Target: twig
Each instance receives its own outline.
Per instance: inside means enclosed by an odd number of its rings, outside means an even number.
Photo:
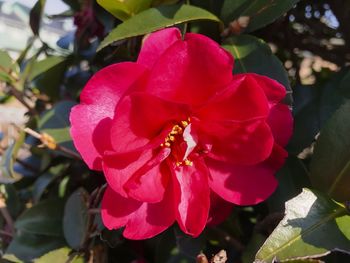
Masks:
[[[27,128],[24,129],[25,132],[29,134],[35,138],[39,139],[42,143],[43,145],[52,150],[57,150],[67,154],[72,157],[78,160],[82,160],[81,156],[76,153],[73,151],[67,148],[57,144],[54,138],[48,134],[44,133],[41,134],[27,127]]]
[[[8,85],[8,86],[10,90],[10,94],[12,95],[21,103],[26,107],[31,115],[36,115],[39,113],[25,101],[22,92],[18,91],[16,88],[11,85]]]

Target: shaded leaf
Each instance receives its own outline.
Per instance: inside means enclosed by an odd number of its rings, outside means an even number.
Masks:
[[[22,145],[23,145],[25,137],[25,133],[21,132],[18,139],[12,144],[8,147],[4,154],[1,156],[0,167],[0,183],[6,183],[4,184],[16,182],[23,177],[20,174],[15,172],[13,167],[19,150]]]
[[[225,0],[221,13],[221,17],[226,24],[236,19],[241,16],[246,16],[250,17],[250,21],[246,30],[246,32],[250,32],[263,27],[271,23],[292,8],[300,0],[282,0],[284,1],[276,0]]]
[[[80,188],[72,194],[68,199],[65,206],[64,210],[63,227],[64,236],[66,240],[70,247],[74,249],[78,249],[82,246],[84,241],[87,234],[88,220],[88,194],[85,189]]]
[[[312,191],[308,189],[304,189],[301,194],[286,203],[285,216],[260,249],[256,255],[255,262],[272,262],[275,257],[278,261],[302,257],[319,256],[327,254],[334,250],[350,251],[350,228],[348,227],[350,223],[350,217],[346,208],[330,199],[326,196],[316,191]]]
[[[67,167],[67,164],[59,164],[59,165],[52,167],[45,173],[39,176],[34,183],[32,193],[33,191],[33,198],[34,202],[38,202],[44,192],[50,183],[60,176],[61,176]]]
[[[350,98],[350,71],[348,71],[346,75],[342,79],[340,83],[340,87],[339,87],[341,92],[345,97]]]
[[[305,86],[300,85],[293,87],[293,97],[294,101],[293,106],[294,124],[294,128],[292,137],[287,147],[289,152],[296,155],[303,151],[303,149],[309,147],[314,140],[317,134],[319,133],[321,125],[320,116],[320,100],[321,92],[319,87],[311,86]]]
[[[256,254],[259,249],[266,239],[266,236],[263,235],[259,233],[253,233],[253,235],[248,244],[244,250],[242,254],[242,263],[249,263],[253,262]]]
[[[185,234],[177,227],[174,228],[175,234],[176,244],[179,251],[180,252],[185,255],[191,258],[196,258],[197,255],[204,249],[205,243],[205,237],[203,233],[198,237],[197,238],[193,238]]]
[[[59,95],[60,89],[61,84],[62,86],[62,79],[68,66],[70,62],[70,58],[66,58],[57,56],[51,56],[43,60],[38,61],[34,61],[32,65],[27,65],[31,67],[28,80],[33,82],[34,86],[42,92],[50,96],[51,100],[57,100]]]
[[[59,237],[63,236],[62,228],[63,206],[64,208],[63,201],[58,199],[51,200],[46,200],[41,202],[26,210],[15,222],[15,226],[18,230],[34,234],[42,235]]]
[[[326,192],[333,198],[339,201],[345,201],[350,200],[350,154],[349,150],[350,144],[350,102],[347,102],[337,111],[322,130],[320,135],[316,143],[310,167],[310,176],[313,186]]]
[[[303,161],[294,156],[290,155],[286,161],[284,165],[277,173],[276,177],[278,181],[278,186],[276,190],[272,195],[267,201],[270,212],[280,212],[284,210],[284,206],[286,201],[296,196],[300,193],[300,189],[311,186],[307,170]]]
[[[6,254],[13,255],[22,260],[26,262],[39,257],[48,252],[63,246],[65,245],[64,239],[60,237],[56,237],[43,235],[37,235],[22,231],[18,232],[6,250]]]
[[[69,130],[70,128],[69,116],[71,108],[77,103],[70,101],[62,101],[57,103],[53,108],[43,113],[40,118],[38,123],[38,127],[40,132],[49,134],[51,136],[55,139],[56,143],[71,150],[76,151],[71,138]]]
[[[0,185],[0,192],[5,199],[6,201],[6,205],[10,213],[13,218],[16,218],[21,211],[23,206],[16,190],[16,189],[13,184],[2,184],[4,185]]]
[[[137,36],[144,35],[163,28],[191,21],[202,20],[209,20],[217,22],[221,22],[216,16],[205,10],[200,8],[188,5],[167,5],[148,9],[136,15],[117,26],[101,43],[98,49],[99,50],[117,41]]]
[[[43,12],[44,14],[44,9],[46,1],[47,0],[38,0],[30,12],[30,18],[29,23],[34,35],[39,35],[40,26],[42,18]]]
[[[241,35],[239,36],[231,37],[225,41],[223,47],[231,53],[235,59],[235,64],[234,73],[255,73],[267,76],[275,80],[284,85],[288,93],[286,99],[286,103],[290,104],[292,103],[291,90],[289,81],[287,73],[284,68],[282,64],[276,56],[272,52],[269,46],[262,40],[257,38],[253,36],[245,35]],[[265,63],[260,63],[263,61]]]

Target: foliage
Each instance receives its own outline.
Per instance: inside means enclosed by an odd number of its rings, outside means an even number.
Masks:
[[[226,250],[230,262],[350,262],[350,244],[350,158],[349,154],[350,114],[350,72],[347,66],[350,59],[350,29],[348,25],[349,1],[323,0],[319,1],[301,0],[280,1],[274,0],[192,0],[186,1],[164,0],[109,0],[87,1],[65,0],[71,10],[64,15],[73,14],[78,28],[72,45],[63,45],[55,51],[39,36],[46,1],[38,0],[31,11],[29,21],[34,37],[41,45],[33,50],[33,41],[14,59],[5,51],[0,51],[0,103],[17,100],[27,108],[27,122],[16,135],[16,141],[0,149],[0,247],[4,262],[116,262],[194,262],[201,251],[209,257],[222,249]],[[99,69],[116,62],[136,60],[144,37],[149,32],[176,25],[184,32],[199,32],[212,38],[235,57],[235,73],[253,72],[271,77],[284,85],[288,92],[285,103],[291,106],[295,119],[294,135],[288,146],[289,157],[285,165],[278,173],[279,187],[267,201],[255,206],[236,207],[226,221],[215,227],[208,226],[200,237],[193,239],[179,231],[176,225],[154,238],[142,241],[130,241],[122,237],[120,230],[108,230],[103,225],[99,214],[101,197],[105,188],[105,180],[102,173],[89,170],[75,149],[69,134],[69,111],[79,100],[79,95],[87,80]],[[78,23],[83,17],[85,23]]]

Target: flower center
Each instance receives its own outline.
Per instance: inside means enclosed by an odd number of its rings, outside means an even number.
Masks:
[[[188,157],[191,153],[197,144],[191,135],[191,121],[189,117],[188,119],[180,122],[180,123],[173,126],[172,129],[164,140],[164,143],[160,144],[161,147],[171,148],[171,155],[177,167],[185,165],[188,166],[192,166],[193,163]]]

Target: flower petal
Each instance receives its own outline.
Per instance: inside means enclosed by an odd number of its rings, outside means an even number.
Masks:
[[[168,182],[170,173],[168,167],[165,163],[161,163],[170,153],[170,148],[162,148],[157,155],[138,170],[133,175],[129,180],[125,183],[124,188],[127,193],[129,197],[143,202],[154,203],[160,202],[163,198]]]
[[[143,203],[129,198],[124,198],[110,188],[107,188],[102,201],[101,210],[101,214],[104,225],[109,229],[116,229],[125,226],[123,234],[126,238],[133,239],[144,239],[153,237],[166,229],[173,224],[175,218],[174,211],[167,208],[172,207],[173,203],[171,192],[168,191],[161,202],[154,204]],[[168,211],[165,214],[164,211]]]
[[[98,170],[102,170],[101,156],[105,150],[110,149],[109,131],[111,123],[111,119],[114,115],[116,105],[121,97],[145,72],[145,68],[135,63],[130,63],[126,62],[112,65],[105,68],[96,73],[88,82],[80,95],[81,103],[73,108],[70,115],[70,121],[72,126],[70,131],[75,146],[90,169]]]
[[[181,33],[178,28],[171,28],[165,29],[149,34],[145,39],[138,57],[137,63],[145,66],[151,69],[158,60],[163,53],[173,44],[177,41],[181,41]]]
[[[249,73],[244,75],[249,75],[255,79],[255,80],[265,93],[268,100],[271,105],[273,105],[283,100],[286,95],[286,90],[284,86],[278,82],[270,78],[265,76],[252,73]]]
[[[195,237],[199,235],[203,230],[207,222],[210,204],[210,192],[208,184],[208,171],[203,161],[198,159],[194,161],[192,166],[187,166],[173,167],[172,171],[173,173],[174,185],[175,203],[177,208],[176,215],[177,221],[180,227],[185,233]]]
[[[249,74],[241,74],[234,77],[231,83],[224,91],[202,107],[196,114],[203,121],[210,120],[221,120],[244,121],[256,118],[267,118],[269,111],[268,101],[264,92],[261,88],[256,80],[255,75]]]
[[[283,164],[287,155],[286,151],[276,144],[275,144],[271,155],[268,160],[253,166],[239,166],[213,160],[208,158],[206,162],[210,172],[209,182],[210,188],[225,200],[238,205],[253,205],[261,202],[268,198],[273,193],[277,186],[277,181],[274,176],[276,172]]]
[[[175,212],[173,208],[174,203],[172,190],[167,190],[162,201],[158,203],[151,204],[145,203],[134,213],[130,216],[127,224],[125,229],[123,233],[124,237],[131,239],[138,240],[143,239],[150,238],[157,235],[165,230],[173,224],[175,220]]]
[[[233,59],[231,55],[212,40],[204,36],[197,34],[186,34],[184,41],[177,41],[164,52],[152,69],[146,91],[167,100],[177,102],[193,105],[201,104],[224,88],[231,82],[232,78]]]
[[[116,152],[126,152],[143,146],[150,142],[150,140],[159,135],[165,128],[172,128],[167,126],[187,118],[188,116],[188,110],[186,105],[168,102],[146,93],[132,93],[132,94],[123,98],[117,107],[116,113],[116,117],[114,118],[111,130],[111,141],[113,148]]]
[[[270,114],[267,121],[271,129],[274,138],[276,143],[277,143],[281,146],[286,146],[293,133],[293,119],[291,111],[288,107],[287,105],[281,104],[277,104],[271,108],[270,113]]]
[[[150,160],[153,158],[152,150],[145,150],[143,151],[137,151],[126,153],[121,154],[117,154],[113,152],[108,152],[104,154],[103,161],[103,169],[108,185],[116,192],[122,196],[126,198],[128,196],[124,188],[124,186],[126,183],[133,175],[135,173]]]
[[[266,159],[270,156],[273,147],[274,141],[270,128],[264,120],[256,120],[248,122],[207,122],[205,126],[199,128],[201,133],[200,138],[207,144],[211,144],[211,149],[208,155],[209,157],[219,161],[228,162],[237,165],[250,165],[258,163]]]
[[[131,214],[132,214],[138,209],[142,206],[142,203],[132,199],[122,197],[122,196],[115,192],[109,187],[107,187],[102,200],[101,207],[101,215],[103,223],[107,228],[111,230],[113,229],[117,229],[126,225]]]
[[[223,222],[231,213],[234,206],[232,203],[226,201],[220,197],[212,191],[211,190],[210,199],[210,208],[208,220],[207,225],[210,226],[214,226],[219,224]]]

